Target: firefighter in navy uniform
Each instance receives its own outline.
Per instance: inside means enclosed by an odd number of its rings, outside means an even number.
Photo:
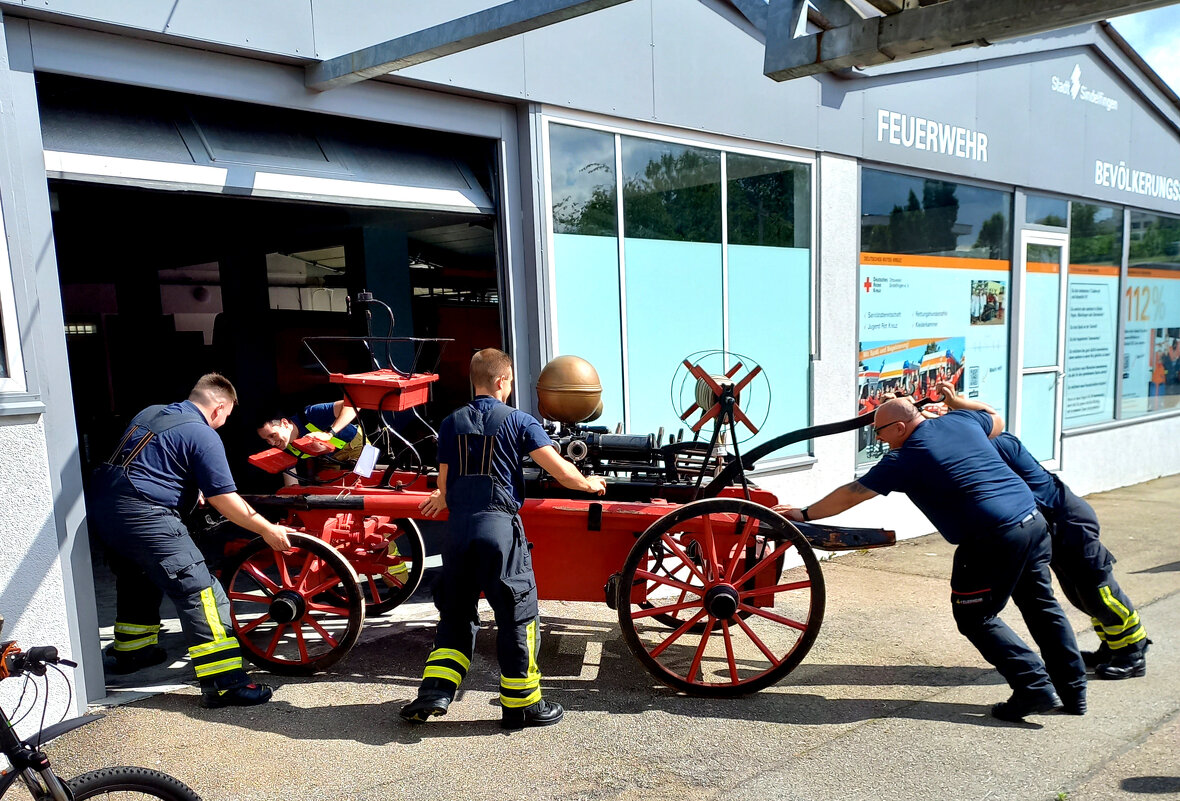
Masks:
[[[497,629],[497,651],[500,673],[501,726],[509,729],[556,724],[563,718],[563,707],[542,698],[541,675],[536,662],[539,646],[537,591],[527,542],[518,512],[523,504],[522,456],[528,455],[567,488],[603,495],[606,482],[600,477],[585,477],[559,455],[551,439],[534,417],[504,404],[512,390],[513,374],[510,356],[496,349],[484,349],[472,357],[470,373],[476,399],[447,418],[440,427],[438,489],[419,506],[428,518],[449,509],[448,538],[443,550],[443,574],[434,594],[440,617],[432,653],[428,657],[417,699],[401,709],[401,718],[417,724],[446,713],[470,665],[479,624],[477,605],[481,590],[494,610]]]
[[[1015,436],[1005,432],[992,441],[1002,458],[1028,485],[1048,523],[1052,534],[1052,555],[1050,566],[1057,577],[1067,599],[1076,607],[1090,616],[1101,645],[1096,651],[1082,652],[1083,659],[1099,678],[1116,680],[1146,675],[1145,654],[1150,643],[1135,607],[1114,578],[1112,568],[1115,558],[1099,540],[1099,523],[1092,507],[1076,495],[1056,476],[1044,469]]]
[[[318,454],[306,453],[293,444],[293,440],[308,436],[332,446],[333,451],[325,455],[323,460],[330,466],[343,466],[358,459],[367,441],[359,426],[353,423],[357,416],[356,409],[342,400],[334,402],[309,405],[291,418],[275,415],[269,416],[259,422],[257,434],[274,448],[284,450],[300,459],[300,475],[310,475],[315,465],[322,464],[321,460],[315,459]],[[296,483],[296,479],[291,476],[285,476],[286,483]]]
[[[259,535],[275,550],[289,549],[289,528],[266,521],[238,495],[217,430],[223,425],[238,401],[233,385],[220,374],[207,374],[199,380],[185,402],[146,408],[133,419],[111,458],[95,470],[90,484],[89,523],[107,547],[109,562],[116,576],[117,603],[112,671],[126,673],[164,660],[165,652],[156,644],[160,625],[159,607],[164,593],[174,602],[189,647],[188,652],[202,688],[202,705],[209,708],[260,704],[272,697],[269,686],[252,683],[243,666],[238,643],[228,623],[228,601],[219,583],[210,574],[180,515],[194,508],[200,492],[213,507],[232,522]]]

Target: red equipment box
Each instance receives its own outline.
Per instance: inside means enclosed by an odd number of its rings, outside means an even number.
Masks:
[[[357,408],[381,411],[404,411],[427,402],[429,395],[429,385],[440,378],[436,373],[416,373],[405,376],[393,370],[383,369],[364,373],[352,374],[330,373],[330,382],[344,385],[349,399]]]
[[[298,459],[287,451],[271,448],[265,451],[249,456],[248,460],[250,464],[272,474],[276,474],[293,467],[297,464]]]

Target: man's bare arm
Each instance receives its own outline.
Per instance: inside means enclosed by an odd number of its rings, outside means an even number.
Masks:
[[[807,519],[814,520],[834,516],[879,494],[854,480],[848,484],[838,488],[817,502],[807,507]],[[790,519],[800,523],[804,521],[802,510],[787,506],[777,506],[773,508]]]

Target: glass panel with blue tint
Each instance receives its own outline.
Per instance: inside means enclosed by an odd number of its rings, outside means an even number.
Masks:
[[[1022,376],[1021,397],[1021,423],[1019,437],[1031,454],[1039,461],[1047,461],[1055,457],[1055,426],[1057,399],[1056,393],[1057,375],[1051,372],[1030,374]]]
[[[626,238],[624,240],[626,287],[627,368],[630,414],[628,429],[630,433],[655,433],[662,426],[668,434],[684,426],[674,411],[671,396],[672,380],[681,361],[697,351],[723,348],[721,287],[722,283],[721,244]]]
[[[1058,360],[1059,320],[1061,285],[1061,247],[1036,244],[1027,244],[1026,257],[1023,367],[1042,367],[1056,365]]]
[[[557,307],[557,355],[577,355],[590,362],[597,370],[603,390],[603,412],[596,424],[613,426],[624,419],[622,349],[620,315],[620,297],[617,238],[556,233],[553,246],[554,272]]]
[[[1123,292],[1127,306],[1124,334],[1123,392],[1122,417],[1133,417],[1180,407],[1180,218],[1132,211],[1130,217],[1130,240],[1127,284]]]
[[[1114,419],[1114,381],[1119,302],[1119,276],[1122,248],[1122,209],[1081,203],[1071,202],[1070,257],[1066,306],[1066,336],[1064,370],[1063,427],[1068,428],[1103,422]]]

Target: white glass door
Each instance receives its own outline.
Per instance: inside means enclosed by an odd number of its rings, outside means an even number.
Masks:
[[[1061,436],[1066,278],[1068,266],[1068,235],[1022,230],[1019,266],[1023,290],[1016,349],[1019,369],[1013,418],[1011,428],[1035,457],[1051,470],[1059,465]]]

